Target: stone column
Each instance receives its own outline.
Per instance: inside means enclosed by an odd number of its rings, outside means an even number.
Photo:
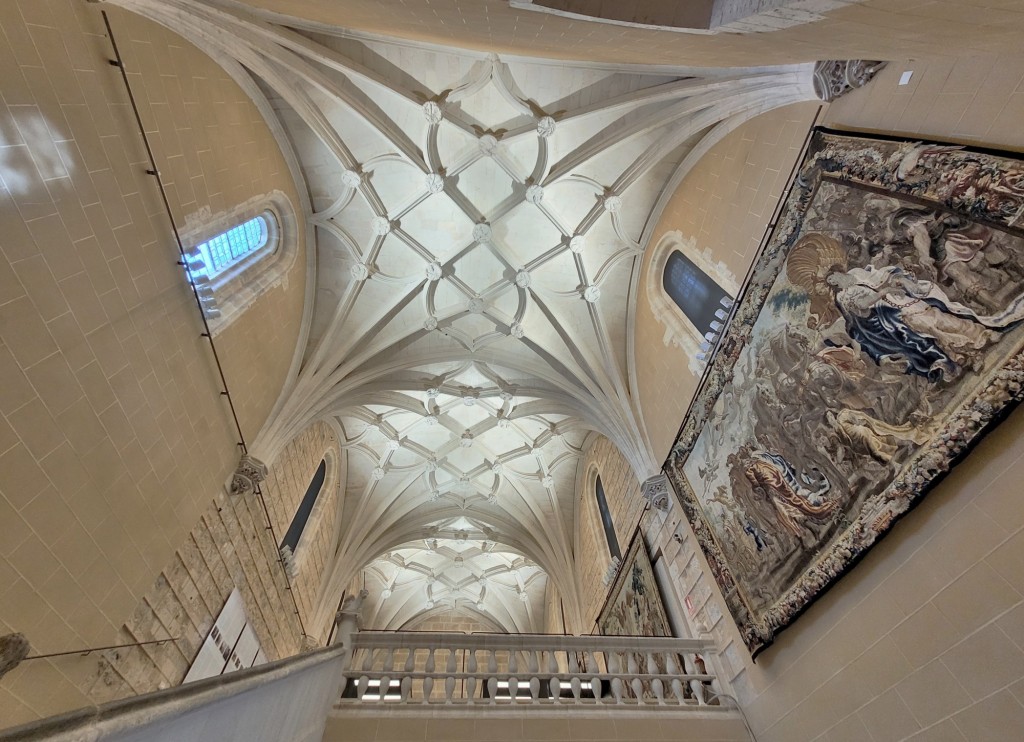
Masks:
[[[367,590],[363,589],[356,595],[347,597],[343,603],[341,609],[336,613],[335,618],[336,631],[332,642],[332,646],[342,645],[346,648],[345,665],[346,670],[350,670],[353,666],[354,654],[352,646],[352,638],[358,631],[362,603],[369,594]],[[338,697],[342,695],[348,682],[348,675],[344,674],[341,679]]]
[[[369,594],[367,590],[363,589],[356,595],[351,595],[346,598],[341,608],[335,615],[336,631],[332,644],[344,644],[351,647],[351,638],[359,629],[359,622],[362,603]]]

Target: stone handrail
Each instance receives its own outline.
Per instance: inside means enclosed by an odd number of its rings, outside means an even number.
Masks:
[[[361,704],[386,704],[390,706],[479,706],[554,707],[587,706],[630,708],[656,706],[677,708],[708,705],[715,677],[706,671],[703,657],[717,653],[712,643],[703,640],[648,637],[480,634],[425,632],[357,632],[351,636],[351,649],[339,707]]]

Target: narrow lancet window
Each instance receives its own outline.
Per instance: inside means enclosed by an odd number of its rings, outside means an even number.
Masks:
[[[285,536],[280,545],[283,551],[286,547],[292,554],[296,551],[305,527],[323,486],[326,475],[326,461],[322,460],[307,489]]]
[[[617,559],[621,559],[621,552],[608,506],[602,482],[600,476],[598,476],[595,484],[596,497],[606,538],[611,556]]]

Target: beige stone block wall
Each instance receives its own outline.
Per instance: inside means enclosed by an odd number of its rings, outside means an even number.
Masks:
[[[333,554],[339,523],[340,499],[347,474],[335,431],[325,423],[319,422],[306,429],[284,448],[276,460],[271,463],[266,481],[261,486],[270,513],[277,541],[282,540],[321,461],[327,459],[328,465],[324,484],[303,533],[295,556],[298,573],[292,586],[307,633],[325,643],[331,628],[330,624],[319,626],[312,625],[313,613],[321,592],[323,580]]]
[[[0,390],[0,633],[24,631],[39,653],[116,644],[137,608],[161,592],[153,581],[177,574],[176,560],[236,465],[239,450],[194,302],[176,263],[177,251],[117,69],[107,64],[111,53],[97,5],[73,0],[29,0],[0,3]],[[275,189],[294,193],[282,157],[255,108],[209,59],[173,35],[116,9],[109,9],[178,218],[208,203],[213,209]],[[303,291],[304,257],[287,284],[270,292],[223,336],[220,349],[246,434],[253,435],[267,416],[293,352]],[[4,726],[87,704],[98,661],[94,657],[30,661],[0,682],[0,719]],[[244,513],[234,536],[221,545],[239,551],[244,530]],[[224,591],[218,584],[217,592],[200,596],[210,610]],[[154,622],[147,617],[137,625],[142,633]],[[132,680],[123,689],[143,687]]]
[[[1024,725],[1024,583],[1024,508],[1019,483],[1024,473],[1024,416],[1017,411],[998,428],[845,577],[781,635],[753,664],[727,614],[704,559],[677,509],[650,525],[652,537],[660,543],[681,596],[689,595],[695,606],[694,629],[709,628],[725,651],[719,670],[743,705],[758,740],[770,742],[864,740],[1004,740],[1017,738]],[[1006,122],[1019,119],[1024,59],[990,56],[894,61],[872,85],[831,105],[823,119],[827,126],[876,130],[1019,150],[1024,149],[1024,129]],[[901,71],[915,70],[911,86],[897,86]],[[669,534],[681,532],[684,543],[674,546]],[[721,183],[704,187],[721,191]],[[656,436],[655,448],[666,442]]]
[[[94,665],[94,677],[88,687],[90,700],[97,703],[180,684],[233,588],[238,587],[243,595],[247,617],[269,661],[289,656],[300,651],[302,634],[288,590],[285,574],[276,562],[277,547],[266,528],[266,517],[257,497],[233,497],[219,494],[120,630],[116,643],[123,644],[169,638],[177,640],[163,644],[108,651]]]
[[[595,440],[586,453],[581,470],[583,474],[576,504],[576,535],[575,548],[577,575],[583,604],[583,626],[579,627],[578,633],[596,633],[596,620],[607,595],[607,589],[602,581],[611,560],[594,489],[595,473],[600,475],[621,552],[625,554],[645,508],[646,503],[640,494],[640,483],[629,464],[610,440],[601,436]]]
[[[723,262],[740,283],[744,278],[790,175],[819,107],[813,103],[801,103],[763,114],[733,131],[703,158],[676,191],[655,228],[642,265],[635,326],[636,340],[635,364],[643,418],[655,457],[661,461],[667,454],[699,380],[689,370],[689,357],[678,347],[664,342],[665,326],[652,311],[645,284],[654,248],[668,232],[680,231],[684,239],[695,239],[697,251],[708,250],[714,262]],[[660,275],[654,281],[661,286]]]
[[[270,129],[247,95],[215,61],[169,30],[129,13],[110,9],[111,21],[161,174],[178,229],[185,230],[187,218],[207,208],[213,216],[280,189],[296,211],[298,239],[304,242],[304,220],[296,190],[284,159]],[[305,250],[300,247],[298,256],[284,280],[268,289],[244,314],[215,337],[243,433],[249,441],[256,437],[276,401],[292,361],[303,308],[306,266]]]
[[[494,627],[482,621],[473,615],[452,609],[444,611],[432,613],[424,620],[410,626],[408,630],[429,632],[491,633],[495,633]]]
[[[338,467],[339,452],[335,435],[327,425],[317,423],[299,435],[271,465],[263,490],[275,531],[267,530],[267,515],[257,496],[232,497],[220,492],[119,633],[119,644],[174,637],[177,642],[106,652],[98,663],[89,690],[90,699],[100,702],[178,684],[183,679],[233,587],[242,592],[248,618],[269,660],[290,656],[302,649],[302,630],[324,644],[331,626],[315,627],[308,625],[336,534],[339,488],[345,472]],[[323,456],[333,455],[333,462],[299,544],[297,578],[288,581],[278,562],[278,544]],[[289,592],[289,587],[298,605],[299,617]]]

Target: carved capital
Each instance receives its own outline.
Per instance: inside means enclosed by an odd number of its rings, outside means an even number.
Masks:
[[[816,62],[814,72],[814,86],[817,96],[824,101],[831,101],[837,99],[851,90],[865,85],[873,78],[875,74],[885,66],[886,62],[862,60],[825,60]]]
[[[0,636],[0,677],[16,667],[28,654],[30,650],[30,644],[24,635],[20,633],[14,633]]]
[[[244,495],[253,493],[257,484],[265,480],[267,472],[267,466],[262,462],[254,457],[247,455],[243,455],[240,460],[232,479],[230,489],[231,495]]]
[[[649,478],[641,484],[641,492],[643,497],[655,508],[659,510],[665,511],[669,509],[670,505],[669,484],[667,478],[663,473]]]

